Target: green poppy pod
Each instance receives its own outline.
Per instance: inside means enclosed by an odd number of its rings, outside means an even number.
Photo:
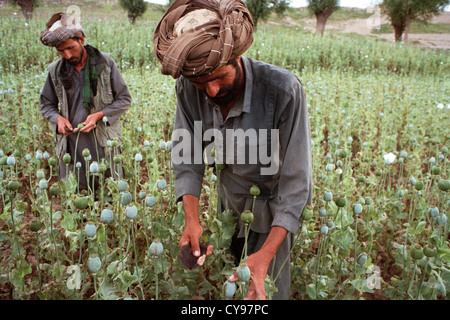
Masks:
[[[326,235],[328,232],[328,226],[324,225],[322,225],[320,230],[320,234],[322,235]]]
[[[41,179],[39,182],[39,188],[42,189],[47,189],[48,185],[48,183],[46,179]]]
[[[36,173],[36,177],[38,180],[43,179],[45,178],[45,174],[43,170],[38,170]]]
[[[90,222],[87,222],[84,229],[84,233],[86,236],[91,238],[95,236],[97,231],[97,228],[94,223]]]
[[[75,205],[77,209],[82,210],[86,209],[88,206],[88,198],[86,197],[77,197],[75,200]]]
[[[346,203],[346,200],[343,194],[342,194],[335,196],[334,201],[337,206],[343,208],[341,207],[345,207]]]
[[[158,240],[156,240],[152,242],[149,248],[149,252],[153,255],[160,256],[158,255],[162,254],[164,249],[162,243]]]
[[[167,183],[165,179],[163,178],[161,178],[157,180],[157,188],[160,190],[162,190],[166,188],[167,187]]]
[[[355,203],[353,206],[353,213],[359,215],[357,214],[361,214],[363,209],[361,204],[359,203]]]
[[[128,219],[135,219],[138,213],[136,205],[130,204],[126,207],[126,215]]]
[[[358,258],[357,261],[358,264],[361,265],[361,266],[366,264],[367,258],[367,254],[365,253],[361,253]]]
[[[244,210],[241,215],[240,218],[245,224],[249,224],[253,221],[254,217],[253,213],[249,210]]]
[[[30,225],[29,226],[31,231],[36,232],[38,232],[41,228],[42,227],[41,222],[36,218],[34,218],[30,221]]]
[[[326,217],[327,216],[327,212],[325,208],[320,208],[319,211],[319,216],[324,217]]]
[[[13,178],[13,179],[10,180],[7,185],[7,189],[10,191],[16,191],[20,188],[21,184],[18,180]]]
[[[414,186],[417,191],[419,191],[423,190],[424,185],[423,181],[419,180],[417,180]]]
[[[132,196],[130,192],[126,191],[125,191],[121,193],[121,204],[125,206],[129,205],[132,201]]]
[[[307,206],[305,207],[304,208],[302,214],[302,219],[306,221],[311,220],[313,216],[313,211],[311,206]]]
[[[156,203],[156,198],[152,195],[148,195],[147,197],[146,195],[145,202],[146,206],[151,207],[153,207]]]
[[[84,158],[88,158],[90,155],[90,150],[86,148],[85,147],[82,151],[82,154]]]
[[[239,280],[245,282],[250,280],[250,278],[251,272],[249,268],[245,263],[241,263],[238,268],[238,273],[237,273]]]
[[[63,161],[65,164],[69,164],[71,162],[71,158],[70,154],[66,153],[63,157]]]
[[[102,264],[100,259],[98,255],[97,254],[93,254],[89,256],[88,263],[88,268],[89,272],[93,273],[97,273],[101,268]]]
[[[9,156],[8,158],[7,156],[6,164],[9,166],[14,166],[16,162],[15,159],[15,157],[13,156]]]
[[[7,158],[9,157],[5,156],[2,156],[0,159],[0,165],[7,165]]]
[[[48,160],[48,162],[50,166],[55,166],[57,163],[57,159],[54,157],[50,157]]]
[[[226,298],[232,298],[236,291],[236,286],[235,282],[231,282],[227,280],[226,280],[223,286],[223,292]]]
[[[432,174],[435,175],[439,175],[441,172],[441,168],[438,166],[433,166],[432,169]]]
[[[260,192],[260,190],[258,186],[256,185],[252,185],[250,189],[250,194],[253,196],[259,196]]]
[[[113,211],[109,208],[105,208],[104,210],[103,208],[100,218],[103,223],[111,223],[113,221],[114,217]]]
[[[324,200],[328,202],[333,200],[333,196],[332,192],[328,191],[325,191],[324,194]]]
[[[446,179],[440,179],[438,182],[438,188],[442,191],[443,191],[447,192],[450,188],[450,180]]]
[[[126,181],[122,180],[121,179],[118,183],[118,191],[121,192],[126,191],[128,187],[128,183]]]
[[[90,173],[93,173],[94,174],[99,172],[99,167],[98,162],[94,161],[90,164]]]
[[[417,260],[421,260],[423,258],[424,254],[422,246],[420,244],[416,244],[413,246],[411,246],[410,250],[410,254],[413,259],[417,261]]]
[[[424,248],[423,252],[426,257],[430,258],[436,256],[437,252],[437,248],[433,245],[431,244],[427,244]]]

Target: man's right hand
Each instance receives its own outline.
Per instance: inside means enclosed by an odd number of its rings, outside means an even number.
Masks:
[[[71,124],[67,119],[62,116],[59,116],[56,120],[57,127],[58,133],[63,135],[68,136],[73,133],[73,128]]]
[[[200,251],[199,240],[202,234],[203,230],[200,224],[199,219],[199,211],[198,198],[192,195],[183,195],[183,202],[185,214],[185,225],[182,236],[179,241],[179,245],[182,247],[190,243],[191,247],[192,254],[196,257],[200,257]],[[208,245],[206,256],[212,254],[213,245]]]

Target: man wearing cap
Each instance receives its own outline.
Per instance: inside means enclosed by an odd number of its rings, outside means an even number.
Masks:
[[[94,161],[100,162],[104,157],[110,164],[110,168],[105,174],[115,177],[122,176],[122,167],[114,164],[112,158],[120,152],[120,148],[105,148],[108,140],[117,140],[120,144],[121,134],[121,122],[119,118],[131,106],[131,97],[128,89],[112,57],[89,45],[84,45],[85,39],[85,33],[79,22],[72,16],[62,13],[56,13],[50,19],[40,37],[42,44],[51,47],[55,47],[61,58],[49,65],[49,73],[40,97],[40,105],[41,113],[52,125],[56,133],[56,154],[59,160],[59,175],[61,179],[67,179],[66,165],[63,161],[63,156],[67,153],[71,155],[71,162],[68,167],[69,171],[74,170],[74,161],[82,165],[74,172],[80,189],[87,189],[89,184],[86,178],[86,163],[81,151],[87,148],[90,152],[90,164]]]
[[[165,13],[154,32],[154,45],[155,53],[162,66],[161,72],[176,79],[177,105],[174,126],[172,156],[177,201],[183,201],[185,216],[185,226],[179,242],[180,246],[190,244],[194,256],[199,256],[199,240],[203,232],[199,219],[199,200],[205,167],[202,154],[198,155],[198,150],[209,150],[205,136],[213,128],[216,137],[227,137],[214,142],[214,147],[222,157],[225,167],[220,172],[220,195],[222,210],[231,209],[238,215],[247,210],[253,210],[254,219],[251,223],[247,246],[248,257],[245,262],[251,271],[251,281],[247,299],[266,299],[264,281],[266,274],[279,275],[275,283],[277,290],[272,299],[290,299],[290,264],[288,259],[294,237],[301,225],[301,215],[303,208],[311,203],[312,191],[312,165],[310,145],[310,129],[305,96],[301,83],[295,75],[281,68],[242,56],[253,42],[253,23],[251,15],[244,3],[236,0],[176,0]],[[240,218],[230,249],[240,259],[244,241],[244,226]],[[249,157],[268,148],[276,170],[267,170],[270,164],[261,157],[255,162],[247,160],[243,162],[237,156],[241,151]],[[239,133],[259,133],[257,139],[239,140]],[[250,189],[255,184],[261,191],[254,204]],[[191,150],[179,147],[187,141],[191,141]],[[237,281],[236,272],[228,280]],[[234,141],[226,135],[235,132]],[[210,245],[207,256],[213,251]]]

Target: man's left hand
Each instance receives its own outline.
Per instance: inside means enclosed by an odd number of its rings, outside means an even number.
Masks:
[[[97,121],[98,121],[103,118],[104,115],[102,111],[98,111],[100,112],[94,113],[89,115],[83,123],[80,123],[84,126],[81,129],[75,128],[74,132],[82,132],[87,133],[91,131],[96,125]]]
[[[249,268],[251,272],[251,276],[250,287],[245,300],[266,300],[265,288],[264,283],[265,283],[265,279],[270,262],[265,254],[261,251],[256,252],[248,257],[245,262]],[[231,282],[234,282],[238,280],[237,271],[227,279]]]

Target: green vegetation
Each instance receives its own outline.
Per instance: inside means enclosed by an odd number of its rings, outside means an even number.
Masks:
[[[187,270],[180,265],[178,239],[184,224],[183,207],[175,203],[173,191],[173,174],[170,168],[170,144],[176,101],[173,78],[161,75],[153,51],[152,37],[156,23],[163,12],[160,6],[151,6],[133,27],[127,20],[126,12],[116,6],[97,7],[93,6],[80,8],[88,43],[113,55],[131,91],[133,103],[124,120],[122,156],[114,160],[123,164],[125,175],[123,182],[103,178],[96,199],[91,192],[77,193],[74,177],[57,184],[57,168],[53,149],[54,131],[39,112],[39,95],[47,76],[46,66],[58,57],[56,51],[43,46],[38,39],[51,12],[65,10],[62,6],[38,7],[28,25],[20,14],[11,14],[17,9],[7,6],[0,11],[0,241],[2,248],[0,259],[0,299],[189,299],[197,295],[209,299],[242,299],[248,284],[228,285],[225,280],[237,269],[227,249],[237,221],[230,212],[217,212],[217,178],[211,168],[206,168],[203,192],[200,201],[201,218],[206,232],[203,239],[214,245],[213,255],[197,270]],[[298,75],[305,89],[311,125],[314,185],[312,206],[305,209],[303,223],[291,255],[292,299],[448,299],[450,261],[448,233],[449,187],[450,58],[447,50],[421,49],[378,40],[334,33],[319,38],[298,26],[292,27],[263,23],[259,27],[247,56],[285,67]],[[269,269],[268,290],[272,287],[275,276]],[[102,170],[87,173],[102,176]]]

